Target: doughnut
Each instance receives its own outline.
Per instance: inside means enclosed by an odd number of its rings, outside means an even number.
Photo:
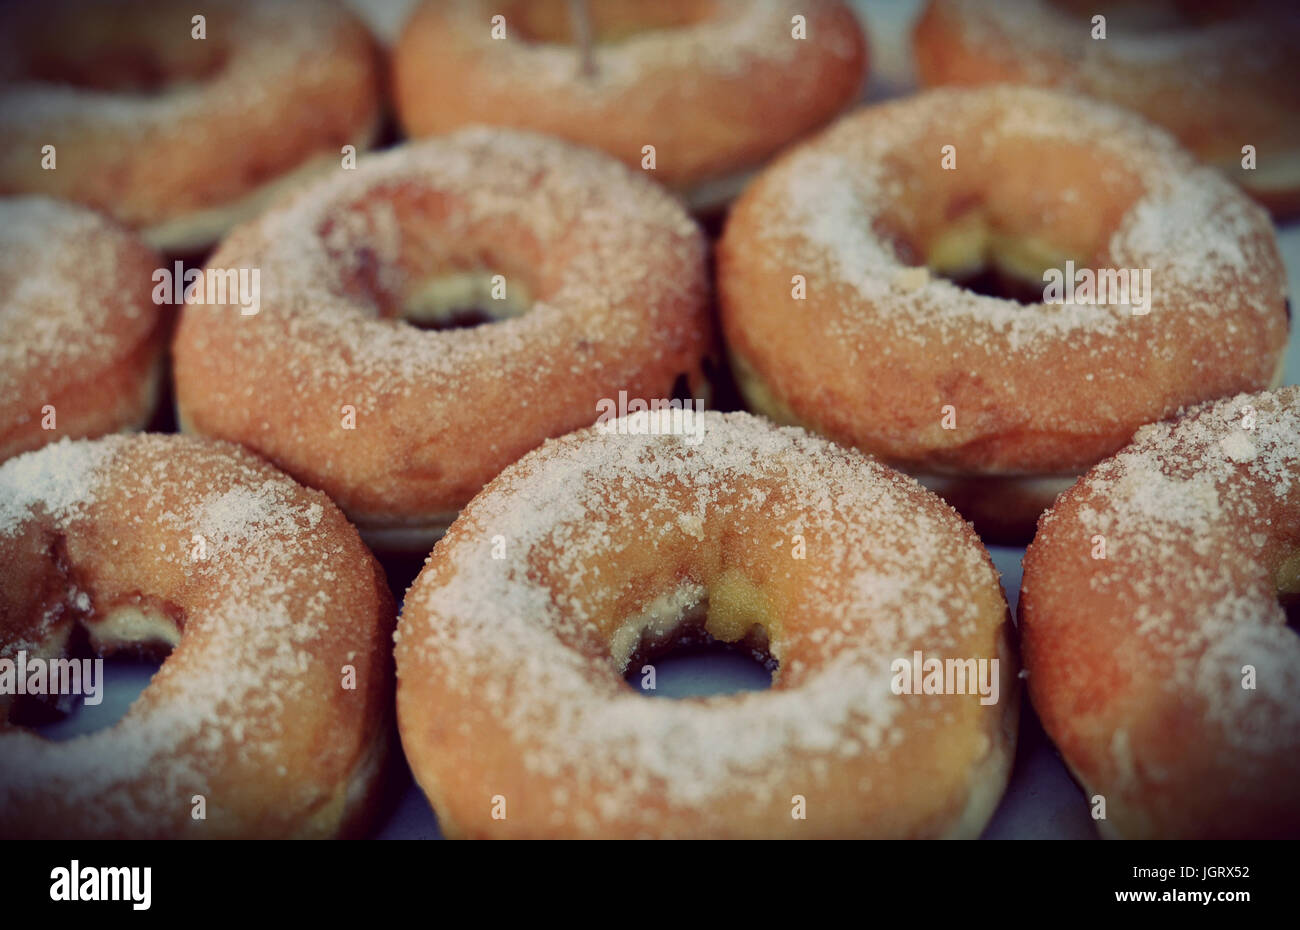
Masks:
[[[918,75],[924,86],[1017,83],[1059,87],[1125,106],[1170,130],[1198,158],[1219,168],[1278,215],[1294,215],[1300,211],[1300,89],[1293,77],[1295,50],[1300,44],[1300,11],[1292,4],[1258,0],[1235,2],[1099,4],[1078,0],[931,0],[914,31]],[[1094,14],[1107,16],[1105,39],[1094,38]],[[1246,145],[1253,146],[1253,166],[1244,166]]]
[[[405,754],[447,837],[466,838],[614,838],[975,837],[1001,798],[1013,757],[1018,715],[1017,662],[998,576],[973,531],[940,499],[897,471],[796,428],[780,428],[747,413],[702,413],[690,432],[672,433],[675,413],[641,413],[548,442],[502,472],[472,501],[434,551],[406,597],[397,633],[398,721]],[[777,663],[770,690],[679,701],[651,699],[621,678],[686,628],[761,651]],[[989,690],[919,693],[893,689],[893,664],[928,656],[984,667]]]
[[[0,351],[0,461],[63,437],[80,438],[145,427],[156,405],[162,376],[168,329],[168,315],[151,301],[151,276],[162,259],[131,232],[89,209],[41,197],[0,198]]]
[[[920,476],[974,521],[986,539],[1030,539],[1037,514],[1083,470],[1120,448],[1137,428],[1193,403],[1277,384],[1287,337],[1286,280],[1269,217],[1216,171],[1200,166],[1165,132],[1117,108],[1048,90],[1008,86],[936,90],[858,111],[782,158],[759,177],[733,208],[717,252],[721,324],[739,385],[750,407],[784,423],[802,425]],[[1125,302],[1087,303],[1088,292],[1048,294],[1049,272],[1065,277],[1073,284],[1083,269],[1132,282]],[[985,294],[969,287],[990,274],[1000,286]]]
[[[375,546],[427,549],[465,503],[496,473],[543,440],[595,422],[602,398],[704,397],[703,362],[712,349],[704,239],[672,196],[605,155],[533,134],[491,128],[473,128],[368,157],[360,166],[308,187],[229,237],[208,263],[215,268],[261,268],[260,313],[246,316],[228,306],[185,306],[173,346],[179,421],[184,430],[240,442],[334,499]],[[422,330],[410,322],[441,326],[464,319],[467,308],[490,318],[488,325]]]
[[[175,253],[197,252],[210,245],[235,222],[256,215],[278,191],[342,161],[345,144],[364,150],[378,131],[380,112],[378,57],[366,28],[338,5],[307,0],[212,0],[198,8],[152,0],[105,3],[86,0],[58,0],[37,4],[5,4],[0,10],[0,137],[0,194],[40,193],[89,204],[138,229],[153,246]],[[204,15],[204,39],[195,38],[198,14]]]
[[[1019,612],[1029,694],[1045,728],[1090,799],[1105,798],[1105,818],[1096,824],[1107,838],[1255,838],[1300,836],[1300,647],[1293,609],[1300,604],[1300,386],[1269,393],[1243,394],[1196,407],[1180,419],[1144,426],[1121,452],[1097,465],[1045,514],[1025,558]]]
[[[249,453],[229,444],[181,436],[137,435],[59,442],[0,465],[0,658],[12,662],[59,659],[81,636],[95,655],[137,652],[167,656],[145,690],[116,725],[69,741],[50,742],[17,723],[12,689],[0,705],[0,836],[55,838],[277,838],[355,835],[369,824],[391,739],[391,647],[394,607],[382,572],[342,514],[323,494],[303,488]]]
[[[600,149],[639,169],[647,165],[644,146],[654,146],[653,178],[686,196],[693,206],[708,210],[733,196],[748,172],[783,146],[827,122],[859,94],[867,66],[867,44],[854,14],[841,0],[601,0],[588,4],[593,47],[589,66],[576,44],[572,0],[425,0],[409,18],[393,54],[392,75],[397,113],[409,136],[444,133],[468,124],[487,123],[535,130]],[[794,39],[796,15],[804,18],[806,38]]]

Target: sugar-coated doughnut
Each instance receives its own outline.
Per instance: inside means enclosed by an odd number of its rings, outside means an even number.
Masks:
[[[171,652],[126,715],[112,727],[67,741],[49,741],[13,722],[13,688],[0,698],[0,834],[6,837],[129,838],[324,837],[357,834],[369,826],[391,737],[391,635],[394,606],[381,570],[339,510],[322,494],[302,487],[245,451],[228,444],[177,436],[141,435],[60,442],[0,465],[0,657],[13,666],[61,657],[81,629],[98,655],[124,651]]]
[[[477,496],[440,542],[406,597],[397,638],[399,728],[408,760],[446,835],[456,837],[925,837],[978,835],[1002,795],[1013,755],[1018,707],[1017,664],[998,576],[974,533],[950,507],[908,477],[828,441],[745,414],[707,413],[682,434],[671,435],[674,414],[638,415],[550,441],[508,468]],[[764,650],[779,663],[770,691],[675,701],[646,697],[622,679],[632,657],[653,652],[689,626]],[[972,685],[963,693],[911,693],[892,678],[899,660],[909,664],[917,652],[942,660],[970,660]],[[975,666],[984,667],[989,691],[973,694]]]
[[[393,81],[398,113],[409,134],[422,137],[476,123],[514,126],[556,135],[603,150],[634,167],[646,167],[646,146],[653,146],[654,179],[684,193],[696,207],[707,208],[735,193],[735,179],[793,140],[823,124],[857,96],[867,68],[866,43],[854,14],[842,0],[599,0],[588,4],[595,47],[589,71],[577,49],[570,0],[425,0],[408,21],[394,53]]]
[[[134,234],[91,210],[42,197],[0,198],[0,461],[64,437],[89,437],[146,426],[155,407],[161,382],[168,330],[166,312],[151,301],[151,277],[162,259]]]
[[[211,0],[198,7],[154,0],[105,3],[88,0],[55,0],[36,4],[4,4],[0,14],[0,194],[41,193],[89,204],[142,231],[152,245],[180,253],[210,246],[228,227],[259,212],[275,191],[341,161],[345,144],[366,149],[380,121],[379,60],[365,26],[337,4],[315,0]]]
[[[984,530],[1029,538],[1037,513],[1080,472],[1124,444],[1136,428],[1193,403],[1276,384],[1288,329],[1285,275],[1268,215],[1213,169],[1198,165],[1167,133],[1115,107],[1047,90],[1010,86],[939,90],[860,110],[785,156],[760,176],[735,206],[718,249],[718,282],[723,329],[741,388],[752,408],[784,422],[798,423],[921,475],[927,475]],[[1103,273],[1130,281],[1129,302],[1087,303],[1082,285],[1073,302],[1050,302],[1044,270],[1067,272],[1092,274],[1094,300]],[[953,282],[991,267],[1033,289],[1032,304],[981,294]]]
[[[699,229],[668,193],[605,155],[534,134],[479,127],[368,157],[359,167],[313,185],[229,237],[208,263],[215,268],[261,268],[260,313],[247,316],[228,306],[186,306],[174,345],[178,412],[184,429],[244,443],[338,502],[371,541],[389,548],[428,548],[434,537],[491,477],[542,440],[596,421],[600,400],[620,395],[656,399],[705,390],[700,364],[711,349],[705,247]],[[496,320],[474,328],[419,330],[402,319],[440,320],[475,306]]]
[[[1132,838],[1300,837],[1300,640],[1288,626],[1284,605],[1300,603],[1300,387],[1285,387],[1273,393],[1244,394],[1195,408],[1180,419],[1144,427],[1121,453],[1097,465],[1046,513],[1025,559],[1019,612],[1029,692],[1044,726],[1090,797],[1104,797],[1103,836]]]
[[[1300,45],[1300,7],[1271,0],[1235,0],[1231,3],[1132,3],[1100,10],[1088,0],[931,0],[916,28],[914,42],[920,79],[925,85],[952,84],[1023,83],[1061,87],[1125,106],[1170,129],[1198,158],[1215,165],[1273,211],[1287,215],[1300,211],[1300,84],[1293,79],[1296,50]],[[1093,19],[1104,11],[1104,25]]]

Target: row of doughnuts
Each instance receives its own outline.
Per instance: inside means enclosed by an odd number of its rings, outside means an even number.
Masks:
[[[589,428],[546,443],[503,470],[455,522],[406,596],[396,640],[397,719],[406,758],[450,837],[977,837],[999,803],[1014,757],[1019,703],[1016,646],[996,572],[968,523],[913,479],[828,440],[744,414],[704,414],[699,437]],[[337,507],[236,446],[202,439],[149,435],[60,442],[0,465],[0,643],[33,652],[32,665],[61,658],[79,629],[98,653],[171,649],[158,674],[117,725],[73,742],[48,742],[11,719],[11,697],[0,704],[0,827],[7,836],[341,836],[364,831],[381,803],[392,713],[391,600],[378,566]],[[1300,649],[1278,599],[1300,596],[1300,387],[1211,403],[1141,431],[1132,444],[1082,478],[1050,511],[1027,555],[1020,613],[1025,669],[1035,709],[1095,804],[1104,801],[1103,834],[1132,837],[1289,837],[1299,832]],[[702,701],[648,702],[622,680],[630,660],[694,628],[763,651],[779,664],[770,691]],[[899,663],[929,653],[971,668],[960,691],[893,685]]]
[[[0,733],[24,767],[4,770],[8,834],[331,835],[353,829],[377,784],[385,727],[385,608],[371,561],[335,504],[379,546],[420,545],[465,507],[406,601],[398,644],[398,717],[407,756],[449,835],[978,835],[1004,789],[1015,740],[1016,664],[1005,604],[981,544],[948,507],[876,459],[956,479],[1006,481],[1088,467],[1124,444],[1135,428],[1197,402],[1269,385],[1286,337],[1284,281],[1267,218],[1152,128],[1109,108],[1050,92],[998,90],[940,92],[856,114],[778,162],[741,199],[722,242],[718,282],[727,348],[750,406],[876,456],[741,415],[705,417],[702,445],[671,435],[581,432],[535,446],[591,421],[598,397],[704,395],[711,341],[704,239],[668,194],[609,159],[529,133],[472,129],[377,156],[287,196],[224,240],[210,268],[259,268],[266,276],[257,315],[224,306],[186,306],[173,346],[179,417],[186,430],[237,441],[333,499],[305,491],[244,453],[192,439],[62,443],[1,468],[0,542],[23,569],[6,588],[3,644],[57,653],[78,623],[98,632],[103,651],[160,641],[175,648],[163,676],[188,717],[156,690],[125,727],[120,758],[107,739],[60,754],[21,731]],[[1114,799],[1116,835],[1286,835],[1296,828],[1294,658],[1277,597],[1295,593],[1297,397],[1293,390],[1227,399],[1171,426],[1151,427],[1064,497],[1028,567],[1022,616],[1031,698],[1081,781]],[[155,307],[128,282],[162,261],[115,224],[49,200],[5,203],[14,257],[2,256],[26,344],[13,354],[18,452],[56,436],[136,427],[167,336]],[[1087,309],[1017,308],[908,271],[991,261],[1042,266],[1041,254],[1147,267],[1157,282],[1150,316]],[[772,694],[650,709],[619,676],[640,644],[669,641],[688,620],[722,641],[752,641],[780,663]],[[999,662],[1000,701],[888,693],[889,660],[918,649]],[[420,332],[401,319],[444,319],[498,271],[513,295],[494,326]],[[1021,355],[1046,335],[1087,349],[1064,410],[1034,410],[1064,393]],[[1090,645],[1091,596],[1132,640],[1115,666]],[[313,729],[290,734],[283,721],[307,714],[337,733],[338,757],[308,778]],[[1184,603],[1151,594],[1169,554],[1205,583]],[[233,649],[252,604],[274,596],[284,612],[246,649]],[[104,287],[104,332],[68,324],[91,287]],[[48,804],[60,778],[75,803],[99,802],[94,829]],[[217,798],[209,825],[151,806],[161,800]],[[338,590],[352,624],[346,636],[321,615],[321,595]],[[1155,622],[1128,631],[1122,599],[1138,588]],[[246,713],[257,721],[254,770],[232,749]],[[67,430],[104,385],[113,416]],[[189,532],[220,543],[215,566],[176,543]],[[1259,694],[1233,688],[1232,671],[1247,664],[1268,674]],[[1175,763],[1188,743],[1160,734],[1207,733],[1194,766]],[[122,760],[88,783],[67,776],[99,755]],[[816,554],[804,565],[784,555],[797,534]],[[1252,549],[1231,536],[1245,522],[1263,525]],[[1099,533],[1132,555],[1091,556]],[[943,337],[970,355],[953,363],[932,348]],[[941,168],[937,143],[956,145],[959,170]],[[1085,139],[1113,159],[1099,171],[1087,164]],[[789,815],[794,794],[810,805],[803,830]],[[954,406],[959,428],[937,432],[943,403]],[[1155,156],[1157,170],[1122,156],[1126,145]],[[1104,564],[1064,579],[1081,552]],[[216,678],[250,683],[219,702]],[[267,696],[250,685],[269,666],[277,677]],[[1152,363],[1139,389],[1112,382]],[[803,357],[817,358],[822,378],[798,378]],[[142,524],[134,510],[164,487]],[[1248,761],[1225,786],[1229,757]],[[141,757],[162,766],[146,785]],[[796,275],[810,299],[793,304]],[[41,430],[49,406],[62,425]],[[1221,561],[1237,573],[1209,581]],[[351,665],[354,688],[333,681]],[[501,535],[506,557],[485,554]]]
[[[494,3],[433,0],[415,12],[389,65],[359,21],[339,5],[301,0],[216,0],[199,16],[179,5],[136,0],[111,5],[62,0],[52,5],[9,5],[1,13],[0,131],[12,142],[0,156],[0,194],[41,193],[86,203],[142,230],[152,245],[177,253],[207,248],[231,225],[254,216],[286,187],[338,165],[342,147],[362,153],[376,141],[385,113],[384,86],[391,83],[397,112],[407,136],[418,137],[482,123],[530,128],[608,151],[629,164],[641,164],[646,144],[655,147],[658,178],[675,189],[704,198],[790,141],[825,123],[858,93],[866,65],[864,40],[852,13],[840,0],[739,2],[604,0],[589,6],[595,38],[637,38],[598,50],[598,78],[584,81],[568,39],[572,29],[566,0]],[[791,18],[804,18],[807,41],[791,41]]]
[[[1211,169],[1197,165],[1169,136],[1123,111],[1049,91],[998,87],[933,92],[859,111],[781,158],[748,188],[730,215],[718,249],[717,282],[723,334],[732,370],[749,408],[852,445],[926,479],[991,538],[1027,539],[1041,510],[1083,470],[1119,448],[1138,427],[1195,403],[1278,385],[1289,325],[1285,275],[1268,215]],[[227,237],[208,261],[209,272],[259,272],[258,313],[245,315],[229,301],[184,305],[172,348],[181,429],[241,443],[337,501],[373,542],[386,548],[426,548],[486,481],[539,442],[589,423],[602,397],[708,397],[713,342],[705,241],[684,210],[661,186],[601,155],[541,135],[475,127],[381,153],[295,191]],[[20,197],[2,207],[15,248],[0,260],[0,271],[27,282],[11,302],[19,325],[64,347],[55,369],[104,340],[97,357],[124,387],[78,398],[75,410],[102,405],[102,423],[81,435],[140,423],[142,391],[155,382],[161,320],[143,283],[132,292],[116,282],[159,260],[137,243],[130,263],[103,251],[129,234],[107,228],[93,235],[75,208]],[[974,292],[945,277],[992,264],[1021,277],[1075,262],[1131,273],[1146,305],[1019,302]],[[53,435],[41,416],[56,394],[51,359],[34,355],[11,371],[17,385],[5,448],[28,449]],[[58,282],[108,289],[115,304],[94,327],[54,291]],[[469,302],[497,320],[478,328],[416,329],[405,321],[440,322]],[[28,258],[57,234],[85,237],[87,258]],[[956,171],[932,157],[945,140],[961,154]]]
[[[991,539],[1023,543],[1042,509],[1086,467],[1117,448],[1137,426],[1195,402],[1277,384],[1286,331],[1284,279],[1269,225],[1165,136],[1139,121],[1081,101],[1010,91],[936,94],[862,112],[768,172],[736,208],[719,251],[718,288],[729,359],[747,405],[783,422],[799,423],[904,467],[947,497]],[[465,365],[440,365],[443,383],[415,393],[373,370],[414,365],[420,355],[507,355],[554,394],[584,389],[500,341],[515,328],[537,356],[554,330],[539,313],[480,334],[378,340],[385,327],[364,326],[366,353],[348,348],[359,329],[324,322],[332,307],[384,318],[439,315],[489,270],[514,271],[516,300],[494,305],[502,313],[532,297],[534,270],[555,265],[517,252],[513,234],[475,228],[465,241],[493,243],[457,254],[376,256],[374,242],[326,247],[320,222],[342,243],[343,219],[409,236],[420,219],[367,202],[367,183],[407,162],[448,177],[422,195],[446,197],[456,172],[427,149],[386,156],[345,181],[336,169],[300,200],[340,204],[260,213],[265,248],[245,229],[208,262],[217,269],[267,264],[271,302],[303,304],[304,288],[321,286],[292,352],[267,316],[237,328],[205,322],[223,310],[190,309],[177,340],[179,412],[184,427],[246,443],[305,481],[330,492],[375,541],[423,546],[491,475],[541,439],[585,423],[568,398],[523,416],[514,429],[485,432],[472,408],[500,404],[485,378],[459,379]],[[682,4],[603,3],[593,8],[596,77],[575,73],[566,4],[527,4],[490,17],[476,4],[426,4],[409,19],[391,64],[403,122],[411,132],[445,132],[474,118],[533,127],[602,148],[639,167],[641,127],[653,126],[660,158],[650,176],[679,189],[743,169],[827,118],[854,96],[866,63],[860,31],[839,3],[813,4],[806,15],[777,2],[708,9]],[[237,48],[197,88],[105,105],[105,95],[37,81],[5,84],[0,110],[32,135],[28,153],[60,127],[77,129],[59,170],[28,170],[0,190],[39,190],[91,176],[102,192],[55,188],[151,229],[129,203],[137,186],[186,213],[198,206],[171,191],[141,153],[176,146],[141,133],[146,115],[193,140],[186,119],[148,115],[164,105],[225,114],[223,81],[268,82],[268,67],[293,64],[292,101],[327,97],[338,107],[361,95],[331,85],[356,68],[335,67],[319,79],[291,53],[240,37],[305,19],[302,46],[346,46],[350,18],[271,3],[250,21],[236,4],[214,7],[206,49]],[[1031,314],[937,279],[900,287],[898,272],[922,264],[951,279],[988,267],[1021,280],[1065,263],[1150,270],[1155,302],[1188,311],[1135,317],[1043,305]],[[634,323],[610,320],[602,331],[639,343],[654,328],[675,344],[647,348],[659,371],[611,370],[601,397],[623,390],[704,397],[700,345],[710,338],[699,306],[643,320],[642,308],[666,301],[661,282],[699,279],[693,257],[613,264],[613,290],[646,271],[653,279]],[[920,61],[948,60],[946,41],[991,27],[966,11],[935,3],[915,33]],[[331,415],[366,405],[380,408],[389,439],[372,454],[332,446]],[[305,393],[322,407],[291,424],[265,416],[324,370],[331,376]],[[107,21],[78,17],[80,43],[136,35],[131,15]],[[15,23],[33,75],[59,74],[34,25]],[[1258,80],[1251,97],[1274,116],[1291,108],[1272,76]],[[1234,34],[1290,33],[1271,18],[1229,17]],[[535,152],[483,158],[479,175],[518,171],[520,158],[547,159]],[[187,24],[163,19],[143,35],[172,48]],[[365,148],[357,129],[304,143],[314,159],[343,139]],[[691,138],[691,158],[721,139],[707,170],[692,170],[677,138]],[[255,122],[237,115],[241,154],[260,151]],[[933,151],[961,151],[959,170],[937,171]],[[373,127],[380,107],[372,87],[366,115],[339,122]],[[244,178],[283,174],[263,152]],[[104,152],[129,151],[132,168],[103,169]],[[796,278],[812,285],[802,305],[786,299]],[[1249,128],[1214,124],[1216,138],[1251,135]],[[462,198],[465,223],[481,225],[482,209]],[[1045,390],[1065,362],[1070,390]],[[447,379],[472,388],[481,402],[464,403]],[[320,106],[308,127],[330,125],[334,108]],[[776,101],[791,123],[751,108]],[[418,94],[424,86],[463,86],[459,94]],[[646,252],[611,238],[606,254]],[[519,208],[524,218],[557,210],[551,203]],[[324,265],[361,267],[331,282]],[[192,199],[209,182],[177,179]],[[93,128],[116,118],[116,142]],[[454,445],[464,460],[452,468],[440,462]],[[436,423],[416,425],[433,397]],[[931,80],[979,83],[964,72]],[[164,57],[144,77],[171,74]],[[591,341],[627,358],[617,340]],[[1137,41],[1116,27],[1105,42]],[[365,280],[376,260],[387,280]],[[16,416],[33,432],[37,410]],[[201,164],[183,152],[169,166]],[[742,97],[728,82],[760,88]],[[802,39],[785,27],[802,17]],[[291,268],[307,280],[288,288]],[[808,324],[790,326],[792,306]],[[1154,357],[1136,383],[1133,368]],[[586,367],[607,366],[598,350]],[[321,356],[342,353],[343,367]],[[461,223],[458,210],[438,222]]]
[[[102,4],[60,0],[50,5],[8,5],[0,15],[0,128],[11,143],[0,156],[0,194],[41,193],[87,203],[143,231],[150,243],[172,251],[202,250],[238,221],[256,215],[278,191],[335,163],[342,146],[362,152],[376,141],[385,114],[384,87],[391,84],[394,108],[408,137],[419,137],[482,123],[530,129],[604,150],[631,166],[643,165],[653,147],[656,178],[703,208],[734,195],[739,180],[784,146],[825,123],[857,96],[868,64],[865,37],[852,11],[839,0],[797,3],[786,0],[611,0],[579,5],[588,18],[576,21],[570,0],[488,3],[483,0],[426,0],[410,15],[387,63],[361,23],[340,7],[301,0],[216,0],[203,15],[147,0]],[[1221,168],[1273,210],[1289,215],[1300,203],[1300,94],[1285,70],[1300,30],[1296,10],[1265,1],[1206,9],[1124,11],[1099,36],[1092,10],[1033,0],[991,4],[966,0],[932,0],[917,27],[913,42],[924,86],[1023,83],[1058,87],[1129,107],[1172,131],[1199,158]],[[579,31],[593,43],[584,59],[572,51]]]

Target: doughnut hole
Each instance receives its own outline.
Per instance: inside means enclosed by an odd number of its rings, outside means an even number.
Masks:
[[[779,664],[769,650],[769,631],[776,621],[766,597],[738,573],[731,571],[708,588],[689,582],[624,621],[611,638],[610,652],[616,663],[625,669],[624,678],[632,688],[646,695],[676,698],[708,696],[769,688]]]
[[[185,611],[168,599],[97,583],[72,554],[78,546],[66,537],[33,531],[23,538],[25,553],[10,563],[15,581],[0,609],[0,656],[16,660],[18,651],[24,651],[28,659],[77,661],[79,670],[72,682],[78,693],[10,695],[0,696],[0,723],[31,728],[44,737],[58,741],[109,727],[117,722],[181,638]],[[92,682],[81,676],[81,659],[105,658],[101,675]],[[81,706],[93,683],[101,704]]]
[[[110,728],[121,720],[161,666],[161,661],[134,655],[111,655],[104,658],[100,669],[96,671],[97,703],[90,704],[83,695],[64,699],[57,704],[41,703],[37,719],[26,717],[27,709],[16,710],[10,721],[26,726],[40,736],[53,742],[62,742]],[[74,659],[94,657],[70,655]]]
[[[790,541],[774,538],[765,512],[732,513],[727,519],[696,516],[695,488],[668,485],[636,493],[626,508],[639,516],[638,525],[659,527],[652,541],[639,533],[601,534],[601,573],[572,577],[556,574],[544,557],[550,546],[538,546],[529,571],[548,580],[557,603],[583,603],[601,622],[557,631],[569,646],[594,659],[609,661],[611,675],[641,692],[641,667],[683,646],[727,650],[758,669],[757,682],[775,691],[798,688],[836,656],[835,638],[818,632],[830,624],[835,578],[813,559],[792,558]],[[801,506],[796,491],[764,483],[772,512]],[[837,540],[807,528],[804,533],[807,551],[829,551]],[[552,547],[596,545],[594,541],[573,541],[574,527],[560,529]],[[598,530],[583,528],[579,540]]]
[[[437,330],[472,327],[523,315],[533,304],[522,281],[511,288],[507,279],[489,269],[450,270],[419,280],[400,299],[399,317],[416,328]],[[499,288],[505,296],[494,296]]]
[[[688,27],[707,20],[714,15],[714,4],[708,0],[659,0],[651,4],[633,0],[588,0],[587,5],[594,42],[598,44],[615,44],[646,33]],[[526,42],[537,44],[572,44],[576,42],[571,0],[517,0],[500,5],[500,9],[514,35]]]
[[[543,267],[538,246],[516,231],[489,225],[469,230],[458,228],[450,219],[461,207],[453,198],[432,191],[400,186],[385,190],[373,199],[349,204],[327,218],[319,231],[334,271],[340,276],[338,287],[366,314],[427,330],[459,329],[505,321],[521,316],[558,290],[558,282],[544,279],[532,269]]]
[[[976,133],[936,127],[930,139],[892,157],[884,173],[898,184],[899,196],[874,222],[876,234],[891,244],[898,259],[907,266],[925,265],[930,272],[979,293],[1031,305],[1043,303],[1044,272],[1073,260],[1077,269],[1110,267],[1109,242],[1129,205],[1142,193],[1140,181],[1115,158],[1092,148],[1046,139],[985,139]],[[955,169],[934,171],[933,159],[958,138],[970,140],[957,145]]]
[[[727,677],[741,679],[750,688],[783,688],[794,684],[783,665],[791,639],[787,635],[797,584],[786,585],[791,560],[786,552],[740,546],[751,528],[682,515],[692,512],[684,489],[674,489],[656,499],[643,495],[634,505],[637,511],[653,511],[655,523],[671,529],[654,543],[623,535],[611,541],[599,582],[592,578],[566,578],[552,575],[549,566],[538,566],[557,586],[557,599],[587,602],[606,620],[586,627],[570,643],[581,652],[609,663],[611,674],[642,694],[654,693],[643,687],[643,665],[655,665],[656,693],[659,689],[660,663],[668,662],[667,675],[671,679],[673,661],[692,661],[701,653],[727,663]],[[670,693],[674,697],[700,696],[706,691]]]
[[[928,245],[924,259],[929,270],[977,294],[1011,300],[1024,305],[1038,304],[1043,298],[1043,275],[1050,268],[1063,269],[1068,258],[1046,240],[1026,238],[1002,231],[992,224],[984,211],[976,208],[960,215]]]
[[[44,4],[37,7],[42,13],[28,15],[23,22],[24,41],[19,49],[20,59],[7,65],[24,79],[67,85],[83,90],[137,96],[155,96],[178,91],[214,79],[226,66],[229,51],[220,40],[225,11],[206,11],[208,39],[191,41],[191,13],[188,9],[160,7],[156,4],[78,4],[61,15]]]

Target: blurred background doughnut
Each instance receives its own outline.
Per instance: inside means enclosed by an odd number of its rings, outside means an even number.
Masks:
[[[549,133],[606,151],[631,166],[647,167],[647,146],[653,146],[653,178],[684,194],[693,207],[705,209],[733,197],[742,174],[788,143],[829,120],[860,93],[867,65],[865,40],[852,10],[839,0],[601,0],[589,3],[567,0],[427,0],[411,14],[393,54],[393,84],[397,110],[406,133],[419,137],[477,122],[513,126]],[[582,10],[589,11],[590,56],[584,60],[578,41]]]
[[[0,4],[0,194],[41,193],[94,206],[138,230],[157,248],[184,255],[208,247],[233,224],[262,210],[274,192],[340,161],[343,145],[366,149],[380,128],[380,64],[370,34],[357,18],[330,0],[211,0],[200,11],[181,4],[141,0],[106,3],[89,0],[56,0],[46,4]]]

